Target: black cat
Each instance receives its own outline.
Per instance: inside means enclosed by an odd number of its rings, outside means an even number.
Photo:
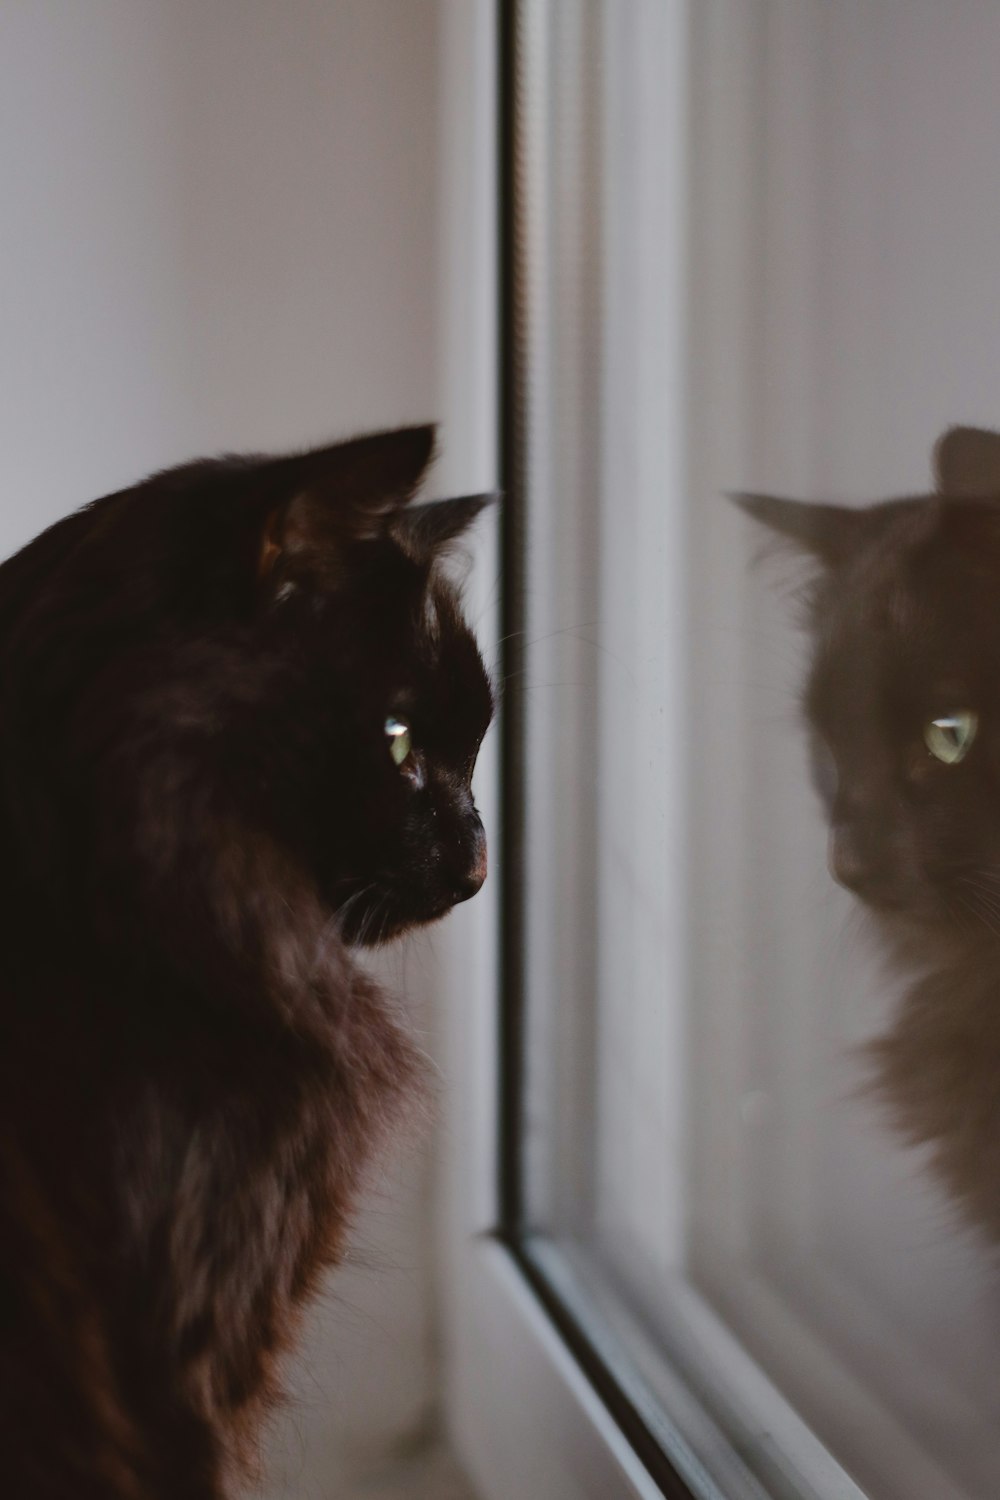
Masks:
[[[0,568],[0,786],[2,970],[0,977],[0,1494],[38,1500],[222,1500],[248,1470],[261,1418],[277,1391],[276,1363],[323,1268],[338,1258],[369,1157],[418,1087],[418,1058],[388,1001],[350,951],[436,918],[480,888],[486,869],[485,841],[469,782],[492,711],[491,686],[440,557],[481,510],[485,496],[412,505],[432,453],[433,430],[417,427],[284,458],[245,457],[191,464],[99,501],[54,526]]]
[[[932,1145],[935,1171],[971,1221],[1000,1239],[1000,566],[1000,435],[959,427],[944,434],[936,448],[937,493],[855,509],[757,496],[737,497],[751,515],[807,554],[818,568],[803,598],[813,654],[804,698],[817,786],[829,817],[831,872],[867,905],[910,983],[888,1034],[871,1046],[879,1087],[907,1139]]]

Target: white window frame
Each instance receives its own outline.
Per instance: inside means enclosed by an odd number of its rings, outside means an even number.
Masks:
[[[445,1330],[445,1406],[450,1435],[484,1500],[521,1500],[529,1494],[551,1500],[656,1500],[662,1493],[587,1380],[509,1251],[491,1236],[498,1220],[497,967],[499,886],[495,857],[490,881],[480,898],[455,912],[448,933],[435,940],[440,967],[440,1048],[446,1095],[440,1178],[440,1298]],[[497,15],[494,0],[465,0],[442,5],[442,314],[445,354],[442,459],[438,478],[443,490],[495,488],[498,474],[497,169],[496,132],[498,89]],[[483,545],[469,589],[473,615],[483,611],[479,629],[496,640],[498,548],[493,537]],[[494,731],[480,761],[477,793],[488,828],[499,827],[497,735]]]
[[[500,879],[493,859],[493,877],[482,896],[453,915],[447,933],[438,938],[439,1052],[445,1077],[446,1119],[440,1151],[440,1298],[445,1334],[445,1411],[450,1434],[484,1500],[520,1500],[528,1494],[555,1500],[655,1500],[666,1493],[689,1494],[684,1484],[654,1479],[584,1372],[516,1256],[494,1235],[500,1216],[498,1164],[500,1152],[498,971]],[[498,478],[499,338],[496,289],[498,277],[497,170],[498,38],[495,0],[465,0],[442,10],[442,181],[442,313],[445,349],[443,460],[437,478],[442,489],[494,489]],[[470,602],[485,641],[497,640],[499,540],[495,534],[482,545],[470,587]],[[498,735],[494,732],[479,761],[477,794],[488,829],[500,828]],[[839,1491],[845,1500],[861,1500],[850,1484]],[[720,1494],[703,1475],[704,1494]],[[675,0],[679,19],[687,0]],[[739,1353],[727,1343],[722,1357]]]

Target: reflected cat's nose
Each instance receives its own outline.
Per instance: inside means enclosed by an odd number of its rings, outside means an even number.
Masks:
[[[885,861],[875,850],[870,842],[864,841],[847,828],[840,826],[831,831],[828,859],[831,873],[838,882],[864,899],[877,900],[887,892],[890,884],[891,873]]]

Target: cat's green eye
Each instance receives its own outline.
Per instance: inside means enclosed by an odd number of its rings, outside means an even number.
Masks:
[[[978,727],[978,716],[973,710],[958,710],[937,718],[926,724],[923,732],[926,746],[932,755],[944,764],[951,765],[962,761],[968,753],[975,739]]]
[[[388,740],[390,753],[394,762],[398,766],[402,766],[410,756],[412,751],[412,739],[410,727],[406,722],[390,716],[385,720],[384,731]]]

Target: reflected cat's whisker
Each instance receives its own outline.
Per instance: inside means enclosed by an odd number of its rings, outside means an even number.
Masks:
[[[969,877],[959,877],[967,888],[966,899],[969,908],[989,931],[1000,939],[1000,906],[996,905]]]
[[[953,898],[945,896],[944,904],[948,914],[954,918],[959,925],[971,931],[977,930],[982,919],[962,897],[961,893],[955,893]]]
[[[984,883],[981,874],[967,874],[959,876],[959,880],[965,885],[971,887],[988,904],[1000,914],[1000,891]]]

